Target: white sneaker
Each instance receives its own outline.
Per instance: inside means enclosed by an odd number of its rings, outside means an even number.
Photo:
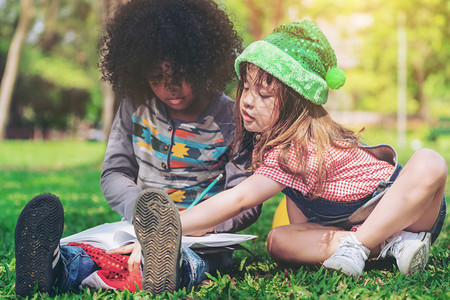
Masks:
[[[415,233],[404,231],[399,235],[394,237],[386,241],[387,243],[382,249],[377,259],[381,259],[387,257],[394,257],[396,260],[397,266],[400,272],[405,276],[416,272],[422,272],[424,269],[429,259],[431,242],[431,233],[426,232]]]
[[[323,262],[323,267],[330,269],[341,270],[341,272],[347,275],[357,276],[362,274],[363,270],[365,266],[365,261],[367,260],[370,253],[370,249],[366,248],[362,243],[357,240],[353,232],[351,232],[344,238],[339,239],[339,244],[333,255],[329,258]]]

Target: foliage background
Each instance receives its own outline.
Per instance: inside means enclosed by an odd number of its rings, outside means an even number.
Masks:
[[[316,22],[328,36],[337,53],[339,66],[346,71],[348,79],[346,85],[332,97],[328,108],[332,110],[351,110],[374,111],[385,116],[395,115],[397,108],[397,28],[403,23],[407,36],[407,81],[408,115],[417,117],[428,126],[433,124],[438,117],[450,115],[449,103],[450,85],[450,2],[446,0],[396,0],[392,1],[374,0],[363,1],[353,0],[342,1],[320,0],[216,0],[228,11],[246,45],[267,35],[277,24],[308,18]],[[28,34],[20,65],[18,78],[13,96],[8,129],[30,129],[28,130],[55,128],[77,131],[81,122],[100,127],[102,121],[102,90],[99,81],[96,46],[108,5],[127,0],[105,0],[101,1],[87,0],[74,1],[64,0],[34,0],[36,14],[32,28]],[[6,56],[19,16],[19,0],[0,0],[0,75],[5,65]],[[226,91],[234,98],[233,83]],[[405,21],[401,22],[401,16],[405,16]]]

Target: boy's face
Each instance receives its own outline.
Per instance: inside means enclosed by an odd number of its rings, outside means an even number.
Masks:
[[[149,84],[157,98],[165,104],[170,116],[176,116],[184,113],[188,113],[191,111],[191,107],[195,99],[191,84],[186,82],[183,73],[174,71],[169,62],[163,62],[160,69],[158,70],[147,79]]]
[[[240,106],[240,112],[243,120],[244,126],[249,132],[263,132],[270,128],[277,120],[279,116],[279,110],[277,104],[277,100],[274,88],[274,83],[269,85],[264,80],[258,81],[257,78],[259,68],[254,65],[249,65],[244,83],[243,89],[239,104]]]

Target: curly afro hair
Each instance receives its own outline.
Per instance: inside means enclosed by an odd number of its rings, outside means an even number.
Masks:
[[[136,103],[144,103],[146,96],[152,97],[153,93],[147,81],[159,68],[163,61],[169,62],[173,70],[180,73],[192,86],[194,91],[207,90],[211,92],[223,91],[226,84],[232,80],[235,75],[233,67],[235,58],[242,50],[242,40],[237,34],[226,13],[213,0],[132,0],[119,8],[110,22],[105,28],[105,32],[99,43],[100,61],[99,66],[102,72],[102,79],[111,83],[114,90],[123,96],[128,96]]]

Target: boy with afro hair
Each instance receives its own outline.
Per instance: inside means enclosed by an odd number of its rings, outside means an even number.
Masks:
[[[20,248],[21,253],[16,253],[17,261],[16,294],[23,296],[30,294],[37,280],[40,292],[51,292],[55,284],[63,291],[81,286],[134,289],[134,283],[129,280],[139,281],[138,286],[156,294],[200,284],[206,277],[205,273],[224,269],[232,264],[232,252],[198,253],[181,245],[181,226],[178,212],[186,209],[220,173],[224,176],[209,190],[204,199],[236,185],[250,175],[242,171],[249,167],[251,148],[237,153],[230,152],[234,134],[234,101],[223,94],[225,86],[234,76],[233,63],[241,49],[241,40],[225,12],[213,0],[132,0],[118,8],[105,30],[99,44],[100,66],[104,80],[111,84],[115,92],[123,98],[113,123],[104,160],[101,181],[102,191],[110,207],[121,215],[123,219],[133,223],[138,241],[128,246],[107,251],[97,250],[91,245],[71,243],[59,246],[64,219],[61,203],[53,194],[42,194],[32,199],[22,212],[16,227],[16,248]],[[237,232],[254,223],[262,211],[260,206],[242,212],[236,217],[197,235],[202,235],[208,232]],[[121,285],[117,283],[118,270],[109,270],[100,277],[104,281],[94,280],[91,275],[100,269],[107,269],[103,261],[110,259],[131,274]],[[26,251],[26,244],[41,243],[45,252],[37,255]],[[48,211],[48,217],[31,219],[36,209]],[[36,261],[42,271],[37,276],[29,265],[29,261]],[[165,194],[165,201],[153,201],[153,196]],[[30,222],[39,232],[27,233]],[[108,281],[107,274],[117,276]]]

